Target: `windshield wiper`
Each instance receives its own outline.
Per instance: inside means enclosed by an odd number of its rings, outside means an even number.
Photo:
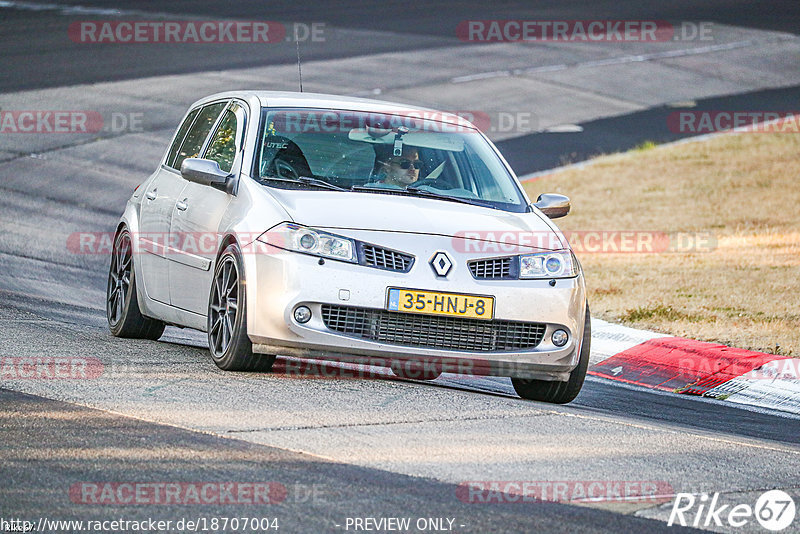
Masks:
[[[479,199],[470,199],[452,196],[435,192],[425,189],[421,189],[412,185],[408,185],[404,190],[418,196],[427,197],[473,205],[477,205],[490,208],[497,209],[496,207]]]
[[[291,183],[310,185],[337,191],[348,191],[348,189],[343,188],[320,179],[303,176],[299,176],[296,178],[289,178],[273,176],[263,176],[262,179]]]
[[[362,185],[353,185],[348,191],[359,191],[376,192],[397,193],[401,194],[405,192],[405,190],[401,188],[387,187],[373,187]]]
[[[373,187],[358,185],[353,185],[349,191],[359,191],[402,195],[424,197],[467,204],[471,205],[475,205],[497,209],[497,208],[488,202],[477,199],[469,199],[436,193],[431,191],[418,188],[410,185],[405,188]]]

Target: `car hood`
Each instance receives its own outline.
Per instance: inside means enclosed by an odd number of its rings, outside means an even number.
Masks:
[[[350,230],[366,230],[384,232],[437,235],[516,245],[523,249],[538,250],[551,250],[567,248],[562,235],[536,212],[515,213],[447,201],[407,196],[358,192],[304,191],[271,189],[270,193],[280,202],[295,223],[333,231]]]

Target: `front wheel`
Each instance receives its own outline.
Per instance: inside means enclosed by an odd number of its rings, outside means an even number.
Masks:
[[[591,339],[591,320],[588,303],[587,302],[585,314],[585,323],[581,346],[580,357],[578,365],[570,374],[568,382],[516,378],[512,377],[512,385],[519,396],[525,399],[558,404],[567,404],[576,398],[580,391],[584,382],[589,363]]]
[[[223,370],[236,371],[270,371],[276,356],[252,353],[252,344],[247,334],[245,282],[240,250],[236,244],[231,244],[223,252],[218,261],[210,293],[207,324],[209,348],[215,364]]]
[[[107,286],[106,306],[108,326],[113,336],[120,337],[156,340],[162,336],[166,323],[143,316],[139,308],[137,292],[133,266],[133,250],[130,233],[125,227],[117,235],[114,242]]]

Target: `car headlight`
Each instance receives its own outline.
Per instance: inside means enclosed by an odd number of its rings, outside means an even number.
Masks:
[[[520,278],[528,279],[537,278],[545,279],[556,278],[570,278],[578,275],[578,266],[573,255],[569,250],[561,251],[547,252],[525,255],[520,256]]]
[[[351,239],[293,223],[284,222],[276,226],[259,236],[258,240],[284,249],[326,258],[357,263],[357,257],[355,251],[355,242]]]

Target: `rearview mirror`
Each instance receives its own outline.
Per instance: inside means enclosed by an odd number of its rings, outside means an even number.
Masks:
[[[187,158],[182,162],[181,169],[181,174],[184,179],[196,183],[213,187],[222,191],[227,191],[229,175],[221,170],[217,162],[211,160],[196,158]]]
[[[570,211],[571,206],[569,197],[560,194],[544,193],[537,198],[537,202],[533,205],[549,218],[553,219],[562,217],[567,215]]]
[[[423,132],[410,132],[402,135],[402,144],[422,148],[460,152],[464,150],[464,144],[463,140],[457,137],[449,135],[442,135],[441,133]],[[374,144],[393,145],[396,134],[391,130],[380,130],[373,128],[368,128],[364,129],[351,129],[347,137],[352,141],[358,141]],[[381,135],[385,131],[389,133]]]

